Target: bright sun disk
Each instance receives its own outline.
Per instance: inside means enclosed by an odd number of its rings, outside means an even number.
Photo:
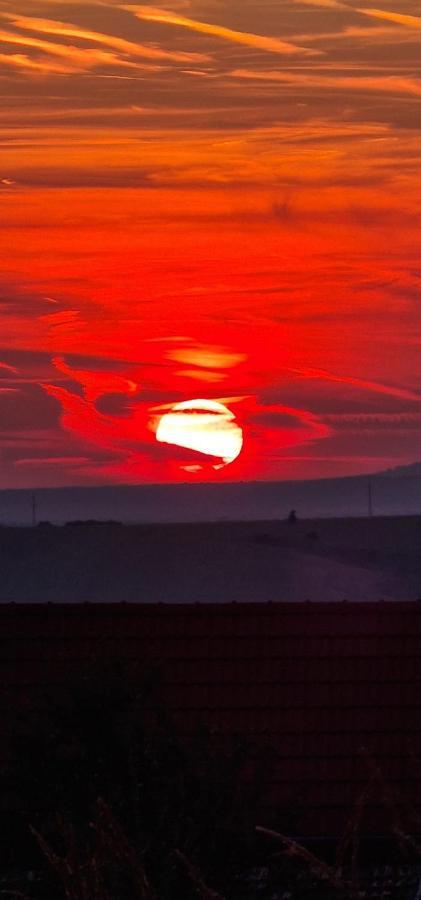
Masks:
[[[241,427],[237,424],[234,414],[220,402],[203,399],[195,399],[176,404],[160,419],[156,432],[157,441],[192,450],[217,459],[225,465],[233,462],[240,455],[243,445],[243,433]]]

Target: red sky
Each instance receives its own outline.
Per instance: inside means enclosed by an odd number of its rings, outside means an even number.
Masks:
[[[386,0],[379,9],[354,0],[172,0],[162,7],[81,0],[3,0],[0,9],[0,207],[0,487],[17,487],[118,482],[305,478],[364,473],[421,459],[421,240],[421,17],[417,0]],[[244,431],[244,449],[236,461],[217,471],[203,455],[155,441],[156,422],[173,404],[198,398],[223,401]]]

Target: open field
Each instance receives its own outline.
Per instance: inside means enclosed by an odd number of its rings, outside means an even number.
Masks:
[[[286,522],[227,522],[186,525],[123,526],[117,523],[85,523],[56,527],[41,525],[36,528],[0,528],[0,602],[219,602],[416,600],[421,597],[421,518],[415,516],[362,519],[331,519],[299,521],[292,525]]]

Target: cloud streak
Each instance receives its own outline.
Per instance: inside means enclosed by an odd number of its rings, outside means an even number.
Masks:
[[[39,50],[47,56],[58,57],[63,63],[53,62],[44,57],[35,59],[17,54],[11,55],[12,64],[20,65],[24,68],[37,68],[48,73],[61,73],[82,72],[100,66],[121,66],[135,69],[137,65],[129,60],[123,60],[113,53],[108,51],[95,49],[84,49],[67,44],[66,46],[37,38],[25,36],[5,31],[0,31],[0,40],[3,44],[16,45],[29,49]],[[7,62],[7,58],[4,54],[2,58],[3,62]]]
[[[301,369],[291,370],[296,374],[300,375],[308,379],[317,379],[349,385],[365,391],[383,394],[401,399],[413,401],[421,404],[421,392],[410,390],[403,388],[371,381],[353,376],[347,376],[316,369],[305,368]]]
[[[366,16],[382,20],[413,29],[421,30],[421,17],[390,11],[373,8],[359,7],[356,11]]]
[[[286,72],[237,69],[230,72],[230,77],[258,82],[264,82],[306,89],[313,88],[345,92],[350,90],[359,92],[382,93],[393,95],[407,95],[417,97],[421,97],[421,78],[396,75],[380,75],[366,76],[319,73],[317,69],[309,74],[304,74],[300,72]]]
[[[209,58],[205,55],[195,52],[174,51],[159,47],[153,47],[131,41],[113,35],[81,28],[69,23],[42,18],[4,14],[4,15],[14,27],[24,30],[28,30],[50,35],[55,37],[76,38],[83,41],[107,46],[126,56],[128,60],[132,57],[138,57],[154,61],[167,61],[181,63],[203,62]],[[60,52],[64,52],[69,45],[59,45],[48,43],[50,49],[58,46]],[[17,36],[22,43],[29,43],[29,39]],[[124,65],[125,60],[120,58],[119,63]],[[74,48],[70,47],[72,53]]]
[[[258,34],[239,31],[217,24],[213,24],[189,18],[167,10],[143,5],[139,6],[124,6],[123,9],[134,14],[139,19],[165,25],[171,25],[227,41],[267,52],[284,56],[295,55],[301,55],[310,56],[319,55],[319,52],[312,49],[298,46],[292,42]]]

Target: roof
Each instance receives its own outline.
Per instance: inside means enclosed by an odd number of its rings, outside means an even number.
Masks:
[[[39,687],[67,685],[70,674],[85,660],[96,658],[149,662],[160,667],[164,695],[181,732],[187,736],[202,722],[219,735],[243,734],[253,741],[276,749],[276,763],[262,815],[264,822],[282,826],[286,810],[294,809],[299,833],[326,835],[340,832],[346,825],[354,805],[374,770],[380,771],[388,789],[397,792],[397,805],[407,800],[421,812],[421,772],[415,758],[421,755],[421,603],[310,603],[186,605],[85,604],[81,605],[26,604],[0,606],[0,676],[3,687],[1,703],[3,722],[10,704],[21,703]],[[385,830],[385,799],[378,785],[366,805],[365,829],[376,834]]]

